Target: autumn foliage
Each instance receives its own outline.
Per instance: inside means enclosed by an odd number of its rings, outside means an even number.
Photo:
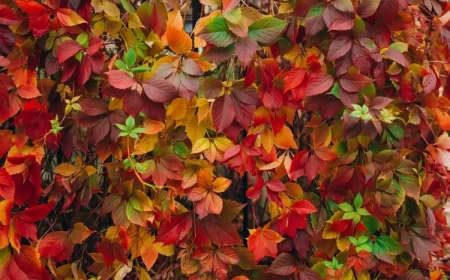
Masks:
[[[447,279],[446,246],[450,238],[443,206],[450,191],[450,85],[450,3],[438,0],[305,0],[274,1],[202,0],[191,32],[185,25],[197,0],[144,0],[1,0],[0,11],[0,279],[186,279],[253,280],[276,279]]]

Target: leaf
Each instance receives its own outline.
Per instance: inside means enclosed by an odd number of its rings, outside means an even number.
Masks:
[[[17,91],[20,97],[27,99],[35,98],[42,95],[36,86],[31,84],[26,84],[24,85],[20,85]]]
[[[215,126],[218,132],[221,132],[230,126],[236,114],[233,102],[230,96],[224,95],[216,99],[213,104],[212,109],[212,119]]]
[[[210,22],[207,23],[203,30],[198,33],[199,36],[209,43],[210,43],[219,47],[226,47],[232,44],[234,41],[232,34],[229,30],[225,17],[218,16],[213,18]]]
[[[53,169],[55,173],[61,175],[65,177],[68,177],[72,175],[77,171],[79,170],[78,168],[73,165],[69,163],[63,163],[57,166]]]
[[[343,89],[349,92],[357,92],[361,90],[365,87],[372,83],[372,80],[365,76],[361,74],[345,74],[340,80],[340,85],[341,85]]]
[[[343,12],[347,12],[351,13],[354,12],[353,4],[351,0],[333,0],[331,3],[336,9],[341,11]]]
[[[312,96],[320,94],[325,92],[329,89],[330,89],[333,84],[334,80],[333,77],[325,73],[321,72],[314,72],[310,75],[306,91],[306,96]]]
[[[4,168],[0,168],[0,196],[7,200],[13,200],[15,191],[15,186],[14,182],[11,177],[8,173]]]
[[[177,54],[182,54],[191,51],[192,47],[192,41],[189,35],[183,30],[177,28],[169,25],[166,31],[165,35],[169,46],[172,51]]]
[[[309,37],[310,36],[314,35],[323,30],[326,25],[324,20],[323,17],[324,10],[323,6],[316,6],[312,8],[311,8],[308,12],[305,19],[305,27],[306,33]]]
[[[75,244],[80,244],[90,236],[93,232],[83,224],[79,222],[74,225],[74,229],[72,231],[69,235],[71,241]]]
[[[99,99],[84,99],[78,103],[80,104],[80,105],[83,112],[84,113],[89,116],[97,116],[108,113],[109,112],[107,104],[103,101]]]
[[[267,272],[268,273],[284,276],[285,276],[289,275],[293,273],[297,270],[298,266],[297,262],[293,256],[287,253],[282,253],[275,259]]]
[[[358,13],[361,18],[367,18],[373,15],[377,10],[380,3],[380,0],[362,0],[358,8]]]
[[[128,74],[125,72],[118,70],[110,70],[112,71],[105,72],[108,76],[108,82],[114,87],[118,89],[127,89],[135,85],[137,83],[136,82],[133,77],[132,77]]]
[[[124,59],[125,57],[125,62],[128,67],[130,68],[135,64],[137,57],[135,52],[133,48],[130,48],[126,53]]]
[[[114,260],[118,260],[124,264],[128,265],[128,261],[126,256],[126,252],[124,248],[119,244],[115,242],[106,241],[102,241],[98,243],[97,242],[96,250],[97,252],[102,254],[105,262],[106,266],[110,266],[114,261]]]
[[[192,214],[188,212],[180,215],[172,216],[171,220],[163,223],[159,230],[155,242],[161,242],[167,245],[170,244],[175,244],[183,240],[188,234],[191,230],[193,223]]]
[[[62,8],[58,8],[56,14],[58,19],[61,24],[68,27],[75,26],[80,24],[87,23],[87,22],[74,11],[69,9]]]
[[[56,53],[56,57],[58,61],[59,65],[63,63],[68,59],[76,54],[80,51],[84,49],[84,47],[74,40],[69,39],[62,42],[58,47]]]
[[[67,232],[63,231],[59,231],[57,232],[53,232],[49,233],[39,240],[37,247],[37,250],[41,257],[46,258],[53,258],[59,262],[65,260],[69,261],[74,249],[74,245],[68,240]]]
[[[204,220],[203,218],[206,233],[209,239],[215,244],[220,246],[237,245],[241,244],[241,239],[237,231],[237,228],[231,223],[225,220],[221,219],[217,216],[212,215],[208,215]]]
[[[381,235],[375,240],[373,248],[373,254],[379,259],[389,263],[393,264],[392,260],[390,255],[396,255],[404,251],[403,247],[398,243],[388,236],[384,235]]]
[[[240,60],[245,64],[243,65],[248,65],[252,59],[258,47],[258,45],[256,41],[252,39],[248,38],[246,38],[238,37],[236,41],[235,46],[236,54]]]
[[[222,2],[223,12],[226,12],[232,9],[233,9],[238,6],[240,1],[238,0],[223,0]]]
[[[353,44],[353,43],[350,37],[345,37],[341,36],[334,39],[330,45],[329,51],[327,56],[328,60],[335,60],[342,57],[343,56],[349,52]]]
[[[276,257],[278,252],[277,243],[281,242],[283,239],[278,233],[268,228],[269,224],[267,224],[264,228],[250,229],[250,235],[248,238],[248,248],[254,255],[256,262],[258,262],[265,256]]]
[[[274,42],[281,34],[287,26],[287,22],[283,20],[278,19],[274,17],[266,17],[255,22],[249,26],[248,37],[257,41],[263,44],[269,44]]]
[[[142,84],[145,94],[153,101],[160,103],[166,103],[171,101],[177,97],[178,93],[174,85],[168,81],[154,78],[146,79]]]

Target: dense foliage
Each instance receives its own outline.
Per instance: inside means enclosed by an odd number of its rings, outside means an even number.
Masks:
[[[190,34],[183,28],[192,4],[173,0],[130,1],[94,0],[3,0],[0,11],[0,279],[52,279],[288,279],[445,279],[445,245],[450,236],[442,206],[450,190],[450,86],[449,82],[450,4],[437,0],[301,0],[275,1],[201,0],[201,16]]]

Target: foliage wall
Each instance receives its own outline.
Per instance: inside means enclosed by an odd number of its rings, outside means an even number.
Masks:
[[[442,207],[449,191],[450,149],[450,83],[446,83],[449,71],[450,5],[442,0],[297,0],[277,1],[201,0],[200,18],[191,33],[185,32],[184,23],[192,17],[191,4],[172,0],[45,0],[39,1],[1,0],[0,19],[0,279],[302,279],[446,279],[445,246],[450,237]]]

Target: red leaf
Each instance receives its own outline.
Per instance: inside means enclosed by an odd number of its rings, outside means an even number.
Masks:
[[[361,90],[365,87],[372,83],[373,81],[367,77],[361,74],[345,74],[340,80],[340,84],[344,90],[348,91],[349,92],[357,92]]]
[[[409,65],[409,61],[406,58],[404,54],[399,51],[395,49],[389,49],[382,54],[387,56],[387,57],[401,65],[401,66],[406,67]]]
[[[227,221],[224,221],[219,218],[219,216],[213,215],[208,215],[203,221],[205,227],[205,231],[209,239],[218,246],[237,245],[241,244],[241,240],[235,225]]]
[[[266,273],[268,273],[285,276],[289,275],[293,273],[297,270],[298,266],[297,262],[293,256],[287,253],[282,253],[275,259],[269,269]]]
[[[310,75],[306,91],[306,96],[312,96],[320,94],[325,92],[329,89],[330,89],[333,84],[334,81],[333,77],[325,73],[321,72],[314,72]]]
[[[0,168],[0,196],[4,198],[4,199],[11,200],[14,198],[15,186],[14,182],[9,174],[4,168]]]
[[[361,18],[367,18],[373,15],[377,10],[380,3],[380,0],[361,0],[360,4],[358,8],[358,13]]]
[[[177,97],[178,93],[174,85],[168,81],[160,79],[151,78],[141,83],[145,93],[152,101],[160,103],[166,103],[171,101]]]
[[[60,9],[57,9],[56,15],[60,23],[64,26],[69,27],[78,25],[83,23],[87,23],[84,19],[79,16],[76,12],[70,9],[62,8],[58,8]]]
[[[71,57],[78,53],[80,51],[84,49],[83,45],[82,47],[77,41],[70,39],[62,42],[58,47],[56,53],[56,58],[58,59],[58,63],[61,64]]]
[[[268,189],[269,188],[271,191],[276,192],[280,192],[286,190],[286,188],[285,186],[280,180],[276,179],[271,179],[265,183]]]
[[[330,60],[335,60],[343,56],[349,52],[353,44],[352,40],[350,37],[346,37],[340,36],[342,37],[338,37],[334,40],[331,42],[327,57]]]
[[[321,31],[326,26],[325,22],[323,18],[324,9],[323,6],[317,6],[309,10],[309,11],[305,19],[305,30],[307,35],[310,36],[314,35]]]
[[[353,4],[351,0],[333,0],[331,3],[335,8],[343,12],[347,12],[351,13],[354,12]]]
[[[216,132],[221,132],[230,126],[233,121],[236,114],[233,103],[233,101],[229,95],[225,94],[214,101],[212,108],[212,117],[214,125],[218,131]]]
[[[284,79],[284,92],[286,92],[290,90],[299,86],[303,81],[306,74],[306,69],[304,68],[292,68],[286,75]]]
[[[83,113],[84,113],[89,116],[97,116],[108,113],[109,112],[108,107],[108,106],[103,100],[99,99],[95,99],[89,98],[91,99],[84,99],[81,101],[79,103],[82,109]]]
[[[354,13],[344,13],[337,10],[337,9],[330,5],[328,5],[325,9],[324,14],[323,16],[326,24],[329,30],[334,31],[340,31],[349,30],[353,28],[354,24]]]
[[[70,242],[68,238],[68,231],[60,231],[56,232],[52,232],[48,234],[38,241],[37,250],[41,257],[46,258],[54,258],[58,262],[65,260],[69,261],[71,257],[74,247],[73,243]]]
[[[243,63],[244,67],[248,65],[252,59],[258,47],[258,45],[256,41],[247,37],[243,38],[242,37],[238,37],[235,44],[235,48],[236,54],[238,57]]]
[[[42,15],[50,12],[50,10],[41,4],[35,1],[25,1],[17,0],[14,2],[18,5],[20,9],[27,13],[31,15]]]
[[[105,241],[101,241],[103,242],[98,243],[96,249],[97,252],[102,254],[106,265],[109,266],[117,259],[119,261],[127,265],[128,265],[128,260],[126,254],[126,250],[119,244],[115,242]]]
[[[133,86],[137,83],[135,79],[125,72],[118,70],[112,70],[108,72],[105,73],[108,75],[108,82],[114,87],[118,89],[125,89],[129,88]]]
[[[16,214],[15,217],[19,217],[22,220],[28,222],[35,222],[43,220],[50,212],[54,207],[56,202],[52,201],[51,202],[31,207],[28,208]]]
[[[188,234],[191,230],[193,223],[192,213],[188,212],[183,214],[175,216],[172,216],[170,221],[164,222],[159,230],[157,237],[155,242],[162,242],[165,244],[174,244],[182,241]]]
[[[222,6],[223,8],[223,12],[229,11],[230,10],[238,6],[238,5],[240,1],[238,0],[224,0],[221,2],[223,2]]]
[[[20,23],[21,19],[20,18],[12,8],[2,4],[0,4],[0,24],[7,25],[12,25]]]

